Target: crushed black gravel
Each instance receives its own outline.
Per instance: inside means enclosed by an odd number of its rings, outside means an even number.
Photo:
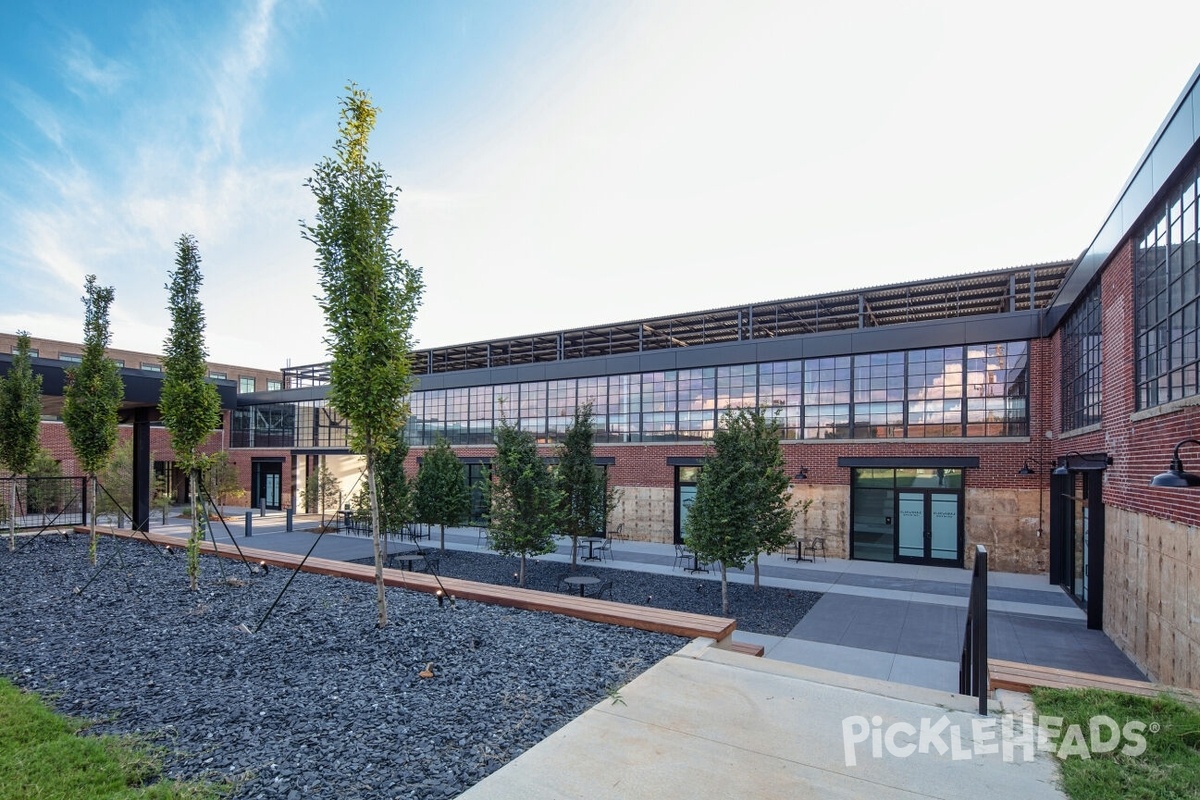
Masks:
[[[712,573],[690,576],[682,572],[670,575],[593,566],[590,561],[577,564],[576,573],[593,575],[613,582],[612,599],[619,602],[660,607],[722,617],[721,586]],[[729,582],[729,616],[736,618],[739,631],[781,636],[787,635],[821,597],[820,593],[764,586],[756,590],[749,584]],[[439,575],[502,585],[515,585],[520,559],[489,553],[424,547],[423,551],[438,559]],[[560,577],[570,571],[572,565],[560,561],[526,559],[526,588],[555,592]]]
[[[169,556],[138,542],[102,540],[99,570],[88,562],[86,537],[53,535],[28,542],[15,554],[0,548],[0,584],[5,607],[0,617],[0,674],[47,697],[60,712],[95,720],[94,733],[141,733],[165,749],[166,776],[229,781],[233,798],[452,798],[527,749],[686,642],[679,638],[557,616],[458,601],[441,609],[430,595],[388,589],[390,626],[375,628],[374,586],[310,574],[297,575],[260,631],[254,630],[291,575],[281,569],[253,576],[238,563],[203,558],[200,591],[188,591],[183,554]],[[622,579],[622,592],[665,594]],[[686,580],[680,595],[707,593]],[[471,560],[446,556],[445,568]],[[429,664],[434,678],[419,677]]]

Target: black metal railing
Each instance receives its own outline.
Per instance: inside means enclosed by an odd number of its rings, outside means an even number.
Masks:
[[[959,693],[978,697],[978,714],[987,717],[988,675],[987,618],[988,603],[987,596],[987,550],[982,546],[977,544],[960,662]]]
[[[15,526],[17,530],[86,524],[87,479],[83,477],[36,477],[19,476],[0,478],[0,531],[8,531],[10,514],[15,518]],[[15,508],[9,509],[15,494]]]

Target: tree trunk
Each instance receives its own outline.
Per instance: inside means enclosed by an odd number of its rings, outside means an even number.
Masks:
[[[10,483],[10,495],[8,512],[9,522],[9,546],[10,552],[15,551],[15,522],[16,500],[16,475],[15,471],[12,475]]]
[[[93,567],[97,562],[97,542],[96,517],[96,483],[95,474],[88,475],[88,484],[91,490],[88,503],[89,507],[90,536],[89,557]]]
[[[570,571],[574,573],[578,569],[577,565],[578,543],[578,536],[572,533],[571,542],[571,567]]]
[[[753,588],[757,591],[760,587],[759,553],[755,553],[753,559],[753,576],[754,574]]]
[[[197,502],[199,491],[199,472],[194,469],[189,472],[189,494],[191,527],[187,547],[187,572],[189,580],[189,587],[191,591],[198,591],[199,546],[201,525],[200,514],[205,513],[202,505]]]
[[[445,540],[445,525],[441,523],[440,528],[440,548],[443,553],[446,549]]]
[[[518,584],[521,588],[525,587],[526,557],[523,552],[520,557],[519,567]]]
[[[372,521],[372,533],[375,563],[376,597],[378,614],[377,619],[377,628],[383,628],[388,625],[388,621],[384,579],[383,572],[383,552],[381,544],[381,519],[375,475],[374,458],[369,452],[367,460],[367,472]],[[372,449],[368,442],[368,450]]]
[[[729,612],[728,593],[727,570],[723,560],[721,563],[721,582],[722,604],[722,614],[728,616]]]

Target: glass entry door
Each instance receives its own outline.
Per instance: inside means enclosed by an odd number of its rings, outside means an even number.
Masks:
[[[282,461],[252,461],[252,495],[251,499],[252,507],[258,508],[262,501],[266,509],[281,510],[282,468]]]
[[[960,535],[959,492],[911,491],[899,491],[897,495],[897,515],[896,560],[901,561],[953,565],[961,564]]]

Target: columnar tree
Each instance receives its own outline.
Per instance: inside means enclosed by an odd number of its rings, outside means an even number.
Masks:
[[[446,440],[439,436],[434,446],[426,452],[421,466],[416,477],[416,501],[417,517],[420,522],[440,526],[440,548],[445,551],[445,527],[462,525],[468,518],[470,507],[470,490],[466,482],[465,469]]]
[[[578,538],[592,536],[604,528],[607,512],[607,492],[602,473],[596,467],[593,454],[594,430],[591,403],[575,407],[573,422],[566,431],[564,440],[558,451],[559,460],[555,474],[557,486],[561,494],[561,531],[572,538],[572,570],[577,566]]]
[[[199,297],[199,289],[203,279],[199,269],[200,257],[194,237],[183,233],[177,243],[176,270],[170,274],[170,281],[166,286],[172,323],[164,348],[164,375],[160,403],[162,422],[169,432],[177,464],[189,475],[190,495],[190,533],[187,546],[187,573],[191,590],[197,590],[199,574],[199,546],[204,534],[206,515],[198,504],[202,472],[207,462],[200,448],[221,422],[220,398],[216,389],[207,376],[207,352],[204,341],[205,315]]]
[[[303,225],[303,237],[314,245],[323,296],[318,299],[326,318],[326,343],[331,356],[328,402],[350,423],[349,445],[366,458],[374,545],[378,626],[387,626],[387,616],[376,469],[379,456],[394,445],[394,433],[408,417],[406,397],[413,387],[410,367],[411,329],[423,289],[421,271],[411,266],[391,244],[396,193],[381,165],[367,161],[368,140],[378,113],[367,94],[352,84],[341,104],[339,133],[334,156],[322,159],[307,182],[317,201],[316,223]]]
[[[89,481],[90,557],[95,564],[97,542],[95,513],[96,495],[96,474],[104,468],[118,439],[118,410],[123,397],[123,384],[116,363],[106,356],[106,350],[111,338],[109,327],[109,310],[114,298],[114,288],[97,286],[95,274],[85,278],[85,313],[82,361],[67,370],[64,394],[63,421],[77,459]]]
[[[16,498],[16,476],[27,473],[40,448],[40,429],[42,376],[31,372],[30,337],[26,331],[18,331],[16,352],[13,356],[7,376],[0,380],[0,460],[11,473],[8,507],[9,535],[9,550],[15,550]]]
[[[409,450],[405,435],[404,428],[400,427],[394,432],[391,446],[378,456],[376,467],[381,520],[385,531],[399,530],[413,518],[414,510],[413,487],[407,477],[404,466]]]
[[[788,501],[789,477],[786,467],[781,441],[782,431],[777,414],[769,418],[759,409],[741,411],[745,434],[749,440],[749,456],[754,480],[745,489],[753,493],[752,502],[756,548],[753,556],[754,576],[754,588],[760,588],[759,554],[777,551],[786,547],[792,539],[792,528],[797,511]]]
[[[554,533],[558,520],[560,495],[546,466],[537,453],[536,443],[531,433],[517,429],[504,419],[494,432],[497,452],[491,470],[494,481],[488,494],[490,502],[490,533],[493,549],[504,555],[519,555],[518,584],[525,586],[526,562],[528,556],[544,554],[555,551]]]
[[[787,476],[782,471],[782,453],[776,463],[772,453],[772,443],[778,448],[778,426],[766,420],[759,410],[738,409],[723,415],[697,483],[697,492],[685,526],[684,543],[703,560],[720,564],[723,613],[729,614],[727,572],[730,567],[739,568],[763,549],[773,549],[780,525],[785,532],[791,527],[793,513],[782,494],[787,487]]]

